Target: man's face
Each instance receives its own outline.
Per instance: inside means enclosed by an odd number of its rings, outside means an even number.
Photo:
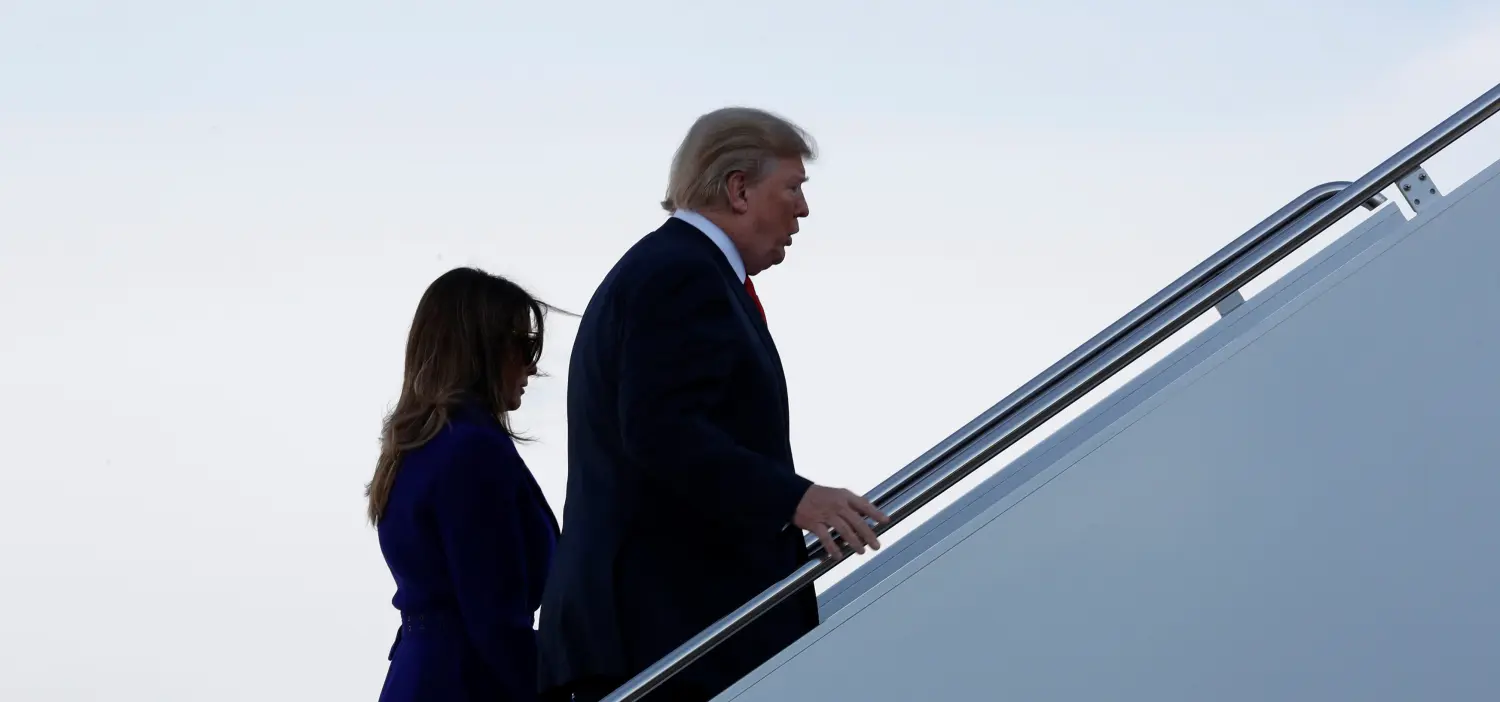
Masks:
[[[808,216],[809,210],[802,186],[807,180],[804,163],[800,158],[778,159],[775,167],[759,182],[745,190],[747,208],[743,217],[746,224],[742,242],[736,242],[745,249],[740,251],[748,273],[753,275],[782,262],[786,256],[786,248],[791,245],[793,235],[799,231],[799,219]]]

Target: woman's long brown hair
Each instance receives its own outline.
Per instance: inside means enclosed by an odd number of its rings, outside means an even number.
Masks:
[[[546,306],[510,280],[473,268],[458,268],[445,273],[430,284],[418,304],[406,343],[403,384],[397,403],[384,422],[379,456],[371,482],[367,485],[368,517],[377,526],[383,515],[404,454],[426,444],[445,427],[454,408],[462,402],[475,402],[496,418],[507,433],[518,439],[509,424],[507,402],[511,389],[541,357]]]

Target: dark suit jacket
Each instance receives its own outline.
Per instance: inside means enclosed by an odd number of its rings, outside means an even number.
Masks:
[[[584,313],[573,349],[569,374],[569,470],[563,535],[543,600],[539,639],[541,689],[563,688],[594,677],[624,681],[799,567],[807,558],[801,530],[787,526],[810,482],[795,473],[790,444],[786,384],[780,360],[765,323],[723,254],[705,234],[675,217],[632,247],[604,279]],[[810,588],[798,593],[677,676],[696,689],[717,693],[818,624],[816,595]]]
[[[403,625],[392,650],[381,702],[527,701],[536,699],[536,643],[533,622],[557,539],[557,522],[511,439],[494,418],[474,405],[465,405],[454,412],[447,427],[428,443],[404,456],[378,530],[380,546],[398,587],[392,603],[402,613]]]

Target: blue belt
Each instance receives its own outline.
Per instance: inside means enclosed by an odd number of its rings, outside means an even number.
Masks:
[[[401,612],[402,630],[409,633],[431,629],[448,628],[462,623],[458,613],[450,610],[433,610],[422,612]]]
[[[461,625],[461,620],[457,612],[450,610],[430,610],[422,612],[401,612],[401,624],[388,654],[388,660],[393,659],[395,652],[401,641],[403,634],[414,633],[431,630],[449,630],[454,627]]]

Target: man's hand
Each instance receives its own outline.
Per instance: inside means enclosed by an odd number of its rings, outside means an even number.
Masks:
[[[869,518],[880,524],[889,523],[889,518],[864,498],[845,489],[813,485],[806,491],[796,509],[792,524],[815,535],[829,554],[837,561],[843,558],[842,549],[837,546],[830,530],[837,530],[839,537],[859,554],[864,554],[866,545],[878,551],[880,545],[874,532],[865,519]]]

